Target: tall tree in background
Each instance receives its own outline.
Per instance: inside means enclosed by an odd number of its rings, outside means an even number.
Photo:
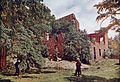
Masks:
[[[55,22],[54,26],[53,24],[53,35],[54,33],[56,37],[57,33],[59,33],[59,31],[63,32],[64,33],[64,37],[65,41],[64,42],[64,46],[65,50],[64,59],[70,60],[74,60],[76,57],[80,57],[82,61],[83,60],[88,61],[85,59],[88,59],[89,61],[90,56],[90,52],[89,50],[90,46],[90,42],[88,36],[87,37],[87,32],[85,31],[76,30],[76,29],[75,25],[71,22],[66,20],[64,20],[60,21]],[[87,62],[81,61],[84,63],[89,63]]]
[[[98,11],[96,12],[100,15],[95,19],[98,21],[103,21],[108,19],[109,17],[111,21],[109,25],[107,26],[111,27],[109,28],[114,27],[114,30],[116,30],[116,32],[119,32],[119,36],[117,37],[120,37],[120,18],[119,20],[120,12],[120,0],[104,0],[98,3],[99,4],[94,5],[97,9]],[[119,45],[117,49],[118,51],[117,55],[118,54],[120,54],[120,43],[118,43],[118,45]],[[118,39],[119,41],[120,42],[120,38]],[[120,64],[120,61],[119,62]]]
[[[2,19],[0,26],[1,32],[1,39],[5,39],[6,41],[7,53],[10,58],[14,56],[20,57],[22,60],[24,64],[26,62],[24,62],[27,56],[25,55],[29,53],[29,54],[31,58],[30,62],[38,67],[41,67],[41,64],[43,59],[41,55],[41,51],[44,46],[45,48],[45,45],[43,43],[44,32],[49,32],[51,28],[51,23],[55,20],[54,16],[51,15],[51,10],[42,3],[40,2],[44,0],[1,0],[0,3],[1,15],[1,21]]]

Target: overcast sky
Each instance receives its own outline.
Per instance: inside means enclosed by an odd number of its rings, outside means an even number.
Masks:
[[[72,13],[74,13],[80,24],[80,29],[86,29],[88,33],[92,33],[96,30],[100,29],[100,24],[96,22],[96,17],[98,16],[97,11],[97,9],[93,7],[93,6],[99,2],[99,1],[103,1],[101,0],[44,0],[45,5],[49,7],[51,9],[51,13],[55,15],[56,19],[60,18],[64,16],[68,15]],[[109,34],[109,36],[114,36],[112,35],[117,34],[115,33],[110,31]],[[106,25],[106,23],[103,23],[103,25]]]

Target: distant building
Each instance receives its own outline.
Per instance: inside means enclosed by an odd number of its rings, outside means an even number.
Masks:
[[[64,21],[65,20],[73,23],[73,25],[75,25],[76,30],[80,30],[79,26],[80,28],[80,26],[79,22],[76,18],[74,14],[72,12],[72,14],[65,16],[56,20],[57,21]]]
[[[64,34],[61,30],[58,34],[59,35],[55,38],[54,36],[50,35],[47,33],[46,34],[46,41],[45,41],[47,44],[48,48],[48,52],[51,59],[53,59],[54,55],[55,57],[56,52],[58,52],[58,56],[61,57],[63,57],[64,53],[64,45],[63,47],[64,39]],[[59,21],[57,22],[64,21],[65,21],[73,23],[73,24],[76,29],[76,30],[80,30],[79,27],[79,23],[74,14],[69,14],[71,15],[68,15],[59,19],[56,20],[56,22]]]
[[[99,33],[93,33],[88,35],[91,41],[91,46],[90,51],[92,59],[100,59],[104,57],[105,52],[108,48],[108,32],[103,33],[97,32]]]
[[[103,28],[98,31],[94,33],[90,34],[88,34],[89,39],[90,37],[91,42],[91,46],[90,51],[92,59],[100,59],[104,57],[104,54],[105,52],[108,48],[108,30],[111,28]],[[62,32],[60,32],[57,37],[57,38],[56,40],[53,36],[46,33],[46,42],[48,47],[48,51],[51,58],[52,59],[54,57],[56,49],[59,53],[59,55],[61,58],[64,54],[64,45],[63,47],[64,39],[64,33]],[[71,15],[68,15],[56,20],[57,21],[67,21],[72,22],[76,29],[77,30],[79,31],[80,29],[80,25],[74,14],[69,14]]]
[[[87,35],[90,37],[91,41],[91,49],[90,49],[92,56],[91,54],[92,58],[93,59],[100,59],[104,57],[105,56],[105,52],[108,48],[108,33],[109,29],[111,29],[115,24],[116,26],[116,22],[110,24],[106,27],[102,28],[94,33]]]

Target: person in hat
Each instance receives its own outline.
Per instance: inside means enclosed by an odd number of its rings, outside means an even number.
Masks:
[[[81,74],[81,62],[79,58],[77,58],[76,61],[76,65],[75,76],[80,76]]]

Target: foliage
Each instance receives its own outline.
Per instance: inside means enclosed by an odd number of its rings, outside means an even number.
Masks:
[[[120,0],[102,0],[104,1],[97,3],[99,4],[97,4],[93,6],[97,8],[97,13],[100,15],[95,19],[98,21],[102,21],[102,22],[108,18],[109,18],[113,21],[110,22],[114,25],[111,26],[114,27],[112,26],[117,27],[116,30],[116,31],[120,31],[119,24],[120,26],[119,22],[120,22],[118,18],[118,17],[120,13],[119,14],[120,8]]]
[[[104,53],[103,57],[107,57],[111,58],[114,54],[114,53],[113,49],[108,48]]]
[[[90,45],[89,40],[87,36],[87,32],[85,31],[80,31],[78,30],[77,32],[75,27],[73,23],[74,22],[70,22],[65,20],[66,21],[59,21],[55,22],[54,27],[53,25],[54,28],[52,33],[56,34],[60,32],[59,31],[64,33],[65,34],[64,38],[65,40],[64,44],[65,50],[65,55],[70,54],[68,55],[72,55],[72,57],[81,57],[82,55],[80,54],[85,54],[87,58],[90,54],[89,53],[89,49]]]
[[[119,55],[119,51],[120,47],[119,49],[120,42],[120,38],[119,40],[120,35],[116,35],[113,39],[109,39],[109,48],[113,50],[113,54],[115,55]]]
[[[32,55],[30,59],[30,60],[33,65],[34,63],[36,67],[41,67],[43,60],[43,59],[41,55],[41,51],[43,47],[44,46],[42,37],[44,37],[44,33],[45,31],[49,32],[51,29],[51,24],[55,19],[55,17],[51,15],[51,12],[49,8],[44,5],[44,4],[40,2],[44,0],[14,0],[3,0],[1,3],[3,9],[1,13],[2,20],[1,23],[1,34],[2,38],[6,40],[6,43],[7,44],[3,45],[7,47],[7,51],[8,57],[12,57],[14,58],[17,54],[17,57],[20,57],[23,62],[22,62],[24,65],[26,58],[27,60],[27,54],[31,53],[30,54]],[[15,54],[15,56],[13,57],[12,54]]]

